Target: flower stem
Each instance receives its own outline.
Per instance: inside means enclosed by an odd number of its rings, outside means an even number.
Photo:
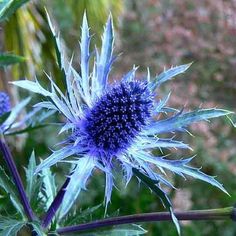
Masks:
[[[116,217],[106,218],[108,219],[99,220],[74,226],[70,226],[57,229],[57,233],[61,235],[73,233],[83,231],[87,231],[103,227],[134,223],[142,222],[161,221],[171,221],[172,218],[169,212],[157,212],[153,213],[147,213],[131,215]],[[201,210],[197,210],[182,212],[175,212],[175,216],[176,216],[178,220],[192,220],[196,221],[205,220],[220,220],[231,219],[236,221],[236,208],[232,207],[215,209]]]
[[[69,183],[70,179],[70,176],[68,176],[66,180],[62,186],[54,199],[45,215],[42,220],[42,222],[41,224],[43,228],[47,228],[51,222],[56,213],[62,202],[64,197],[65,191],[66,193],[66,188]]]
[[[30,222],[31,221],[32,221],[36,219],[36,218],[31,207],[28,199],[25,192],[21,178],[15,164],[9,148],[3,136],[1,136],[0,139],[0,149],[2,153],[7,166],[12,176],[14,182],[18,191],[19,195],[21,201],[25,212]]]

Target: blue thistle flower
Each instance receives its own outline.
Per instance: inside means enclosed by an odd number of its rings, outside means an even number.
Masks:
[[[108,159],[110,163],[112,157],[128,150],[135,138],[150,119],[153,106],[153,97],[147,85],[138,81],[132,81],[130,82],[122,82],[110,89],[96,101],[92,108],[87,110],[84,117],[79,124],[77,128],[78,132],[73,133],[75,140],[79,136],[84,138],[84,145],[81,141],[81,145],[85,148],[87,148],[87,151],[103,158],[104,164]]]
[[[6,113],[10,111],[11,107],[10,99],[7,93],[3,92],[0,92],[0,116],[1,116]]]
[[[163,186],[174,187],[166,177],[165,170],[169,170],[183,177],[188,175],[210,183],[227,193],[223,186],[213,177],[206,175],[197,168],[188,166],[193,157],[179,160],[169,160],[162,156],[157,156],[153,154],[152,150],[164,148],[172,148],[191,149],[188,145],[172,138],[173,132],[179,131],[184,132],[191,123],[227,115],[232,112],[221,109],[200,109],[190,112],[181,111],[166,106],[170,95],[159,101],[155,101],[156,90],[163,83],[184,72],[189,68],[190,64],[178,66],[163,72],[152,80],[148,71],[146,78],[142,81],[137,80],[135,76],[137,68],[135,67],[120,79],[122,80],[113,84],[108,83],[108,77],[113,63],[116,58],[112,56],[114,36],[111,16],[109,18],[103,33],[101,51],[95,50],[95,56],[90,51],[90,38],[86,15],[83,19],[81,41],[80,45],[81,51],[81,62],[80,75],[72,66],[72,61],[67,61],[66,56],[58,36],[49,19],[49,24],[56,41],[58,63],[65,79],[67,89],[65,94],[59,89],[50,76],[48,78],[51,84],[51,90],[46,90],[36,81],[27,80],[12,82],[16,85],[42,95],[48,99],[35,105],[38,107],[55,110],[65,116],[66,120],[59,133],[67,132],[68,136],[62,143],[61,148],[55,151],[37,167],[36,173],[59,162],[68,162],[74,164],[70,179],[65,191],[63,201],[60,209],[59,218],[61,218],[67,213],[82,189],[86,189],[86,182],[96,168],[105,173],[106,180],[105,193],[105,202],[107,206],[111,199],[111,194],[114,184],[113,174],[114,162],[118,163],[127,185],[134,174],[146,183],[151,180],[162,196],[166,197],[166,203],[171,205],[162,188]],[[171,133],[171,138],[160,138],[163,133]],[[155,118],[160,114],[166,114],[167,118],[159,119]],[[64,160],[69,157],[74,157],[74,160]],[[89,69],[92,62],[93,68]]]

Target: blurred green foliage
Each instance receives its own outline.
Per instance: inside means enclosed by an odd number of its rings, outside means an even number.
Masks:
[[[14,14],[15,11],[24,4],[30,0],[1,0],[0,3],[0,22],[5,20],[9,19],[9,17],[13,14]]]
[[[53,46],[53,39],[47,23],[45,8],[46,8],[50,15],[52,17],[60,32],[62,37],[65,41],[65,45],[70,45],[71,47],[67,48],[68,56],[71,56],[73,52],[72,49],[77,48],[78,40],[80,37],[80,28],[84,12],[87,12],[89,21],[94,33],[99,36],[110,12],[112,14],[115,20],[115,25],[118,25],[118,17],[122,11],[123,3],[121,0],[98,0],[98,1],[82,0],[78,1],[74,0],[63,1],[65,0],[41,1],[34,0],[36,1],[31,1],[16,12],[8,21],[3,24],[4,34],[3,43],[5,51],[12,52],[23,56],[27,59],[23,67],[13,68],[13,72],[12,79],[17,79],[26,75],[29,79],[33,79],[37,74],[42,75],[43,71],[48,71],[54,74],[55,79],[58,75],[56,67],[54,64],[55,54]],[[96,36],[94,36],[93,42],[100,45],[100,39]]]
[[[0,54],[0,67],[3,67],[11,65],[25,61],[25,58],[23,57],[12,54],[7,53],[4,53]]]

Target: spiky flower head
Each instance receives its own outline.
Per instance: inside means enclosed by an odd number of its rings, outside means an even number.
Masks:
[[[11,108],[11,105],[9,96],[6,92],[2,92],[1,90],[0,95],[0,116],[1,116],[5,113],[9,112]]]
[[[106,159],[110,160],[113,156],[126,151],[132,144],[135,138],[150,119],[153,106],[153,97],[147,85],[138,81],[132,81],[130,82],[122,82],[110,89],[96,101],[92,107],[86,111],[85,117],[82,120],[82,126],[78,125],[78,130],[82,131],[85,138],[85,142],[84,146],[88,148],[88,152],[92,152]]]
[[[106,180],[105,193],[105,199],[106,205],[110,202],[113,185],[113,169],[118,166],[113,163],[118,163],[127,185],[133,174],[158,193],[167,207],[171,210],[171,203],[162,188],[163,186],[174,187],[167,178],[165,170],[169,170],[183,177],[187,175],[203,180],[217,187],[226,192],[222,185],[212,177],[205,174],[198,169],[188,166],[193,157],[178,160],[168,159],[162,156],[156,156],[152,150],[164,148],[176,148],[189,149],[188,145],[180,141],[173,139],[173,133],[179,131],[185,132],[188,125],[198,121],[226,115],[231,112],[220,109],[200,109],[190,112],[170,108],[166,106],[170,94],[160,101],[154,99],[157,90],[161,84],[186,71],[191,64],[173,67],[152,79],[151,80],[149,72],[144,80],[137,80],[135,75],[137,68],[135,67],[121,78],[119,82],[109,83],[108,78],[113,63],[116,58],[112,56],[114,36],[113,31],[112,20],[110,16],[103,33],[101,51],[96,50],[95,54],[90,52],[90,36],[86,16],[84,16],[80,46],[81,50],[80,74],[73,68],[72,61],[67,61],[66,56],[58,36],[49,20],[51,29],[57,43],[57,50],[58,62],[66,83],[66,93],[62,92],[48,75],[51,85],[50,91],[43,88],[38,81],[30,81],[26,80],[13,82],[18,86],[42,95],[49,99],[35,105],[37,106],[58,111],[65,116],[66,120],[61,129],[60,133],[67,132],[67,137],[62,143],[62,147],[54,152],[37,167],[36,172],[62,161],[74,164],[73,168],[60,211],[59,218],[63,217],[68,211],[82,189],[86,189],[86,182],[96,168],[105,173]],[[74,157],[74,160],[65,161],[69,157]],[[157,118],[159,114],[163,114],[162,119]],[[164,139],[160,136],[165,133]],[[165,135],[169,134],[169,138]]]

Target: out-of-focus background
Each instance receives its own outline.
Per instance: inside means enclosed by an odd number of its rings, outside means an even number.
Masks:
[[[30,1],[18,10],[11,18],[0,25],[0,51],[9,52],[26,57],[26,62],[7,68],[0,68],[1,90],[7,90],[11,95],[13,103],[28,94],[24,91],[19,91],[8,85],[8,81],[21,79],[25,77],[32,80],[36,76],[43,84],[47,83],[44,72],[51,73],[54,79],[60,84],[61,78],[55,62],[55,52],[53,46],[53,41],[46,19],[44,7],[46,7],[49,13],[60,32],[61,37],[64,41],[69,57],[74,53],[74,65],[78,67],[80,29],[83,12],[86,10],[92,33],[94,33],[92,44],[100,46],[101,40],[100,35],[108,15],[112,11],[116,33],[115,53],[123,53],[117,60],[111,75],[111,80],[117,80],[134,65],[140,65],[138,75],[141,79],[146,73],[148,66],[152,75],[159,73],[165,68],[190,62],[194,62],[188,72],[165,85],[158,93],[160,97],[172,90],[170,104],[177,108],[185,107],[186,110],[201,107],[217,107],[236,111],[236,0],[205,0],[201,1],[187,0],[145,0],[141,1],[129,0],[65,0],[37,1]],[[224,207],[233,205],[236,201],[236,132],[232,125],[226,120],[214,120],[210,123],[204,122],[192,126],[190,130],[194,137],[185,135],[181,137],[193,147],[194,151],[190,153],[172,152],[176,158],[197,154],[192,164],[197,167],[203,166],[203,171],[210,175],[217,176],[231,195],[231,198],[213,187],[200,181],[189,179],[185,180],[174,175],[172,180],[177,189],[169,193],[174,204],[176,210],[202,209]],[[121,215],[164,210],[158,198],[143,186],[139,187],[137,181],[133,180],[125,189],[122,180],[117,190],[113,191],[112,202],[107,212],[111,215]],[[22,167],[27,164],[30,153],[34,148],[38,158],[45,158],[59,139],[56,128],[48,128],[30,133],[30,138],[23,136],[10,139],[16,155],[17,163],[24,176],[24,171]],[[236,235],[236,226],[231,222],[182,222],[182,236],[215,235],[229,236]],[[91,207],[102,202],[104,194],[104,177],[97,172],[88,187],[88,191],[83,193],[78,201],[78,206],[82,208]],[[151,223],[142,225],[149,231],[148,235],[176,235],[175,227],[170,223]],[[60,165],[54,168],[59,185],[63,180],[68,167]],[[105,209],[97,209],[94,217],[101,218]],[[34,96],[35,100],[41,98]]]

